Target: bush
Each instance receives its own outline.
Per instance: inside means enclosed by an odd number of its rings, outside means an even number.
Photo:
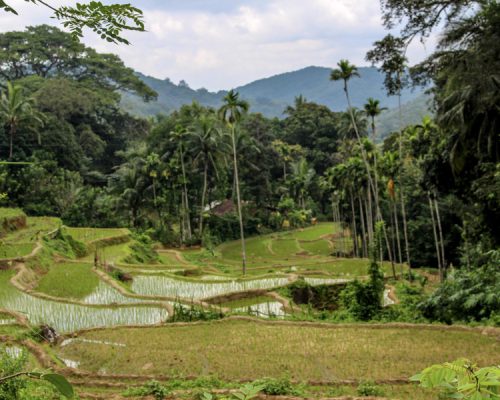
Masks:
[[[367,381],[365,382],[361,382],[359,386],[357,388],[357,392],[358,396],[366,397],[369,396],[383,396],[384,394],[381,388],[373,383],[374,382]]]
[[[70,235],[65,233],[63,228],[59,228],[56,233],[52,239],[46,239],[46,243],[49,248],[53,251],[61,255],[71,258],[78,258],[83,257],[88,254],[88,250],[85,244],[75,239]]]
[[[307,304],[316,309],[322,311],[327,310],[332,311],[338,309],[339,305],[339,299],[341,291],[347,286],[345,285],[323,285],[313,286],[302,280],[297,280],[285,288],[287,296],[291,298],[295,304]]]
[[[293,385],[288,377],[283,377],[279,379],[271,378],[266,378],[258,380],[253,383],[254,385],[262,387],[261,391],[266,395],[279,396],[303,396],[303,391],[299,388]]]
[[[488,320],[494,316],[500,308],[500,266],[500,251],[491,251],[486,253],[481,265],[474,269],[457,270],[451,273],[446,281],[424,301],[418,306],[426,318],[443,322],[450,324],[456,321],[463,321],[467,322]]]
[[[158,254],[153,248],[153,243],[150,237],[146,232],[141,234],[134,234],[133,236],[134,242],[130,246],[132,253],[123,260],[127,263],[134,264],[153,264],[159,262],[159,258]]]
[[[385,285],[383,275],[376,261],[372,261],[369,268],[369,272],[370,280],[366,283],[356,280],[347,284],[346,289],[341,292],[340,297],[342,305],[355,319],[365,321],[373,319],[379,314],[382,308],[382,299]]]
[[[0,347],[0,376],[8,376],[22,371],[27,362],[27,355],[25,351],[22,352],[19,357],[11,357],[4,347]],[[12,378],[0,384],[0,399],[13,400],[18,399],[20,391],[26,386],[26,380],[22,378]]]
[[[220,311],[211,309],[207,310],[203,308],[192,305],[189,307],[184,306],[179,303],[174,303],[174,313],[168,321],[171,322],[180,322],[203,321],[216,320],[224,318],[224,314]]]
[[[125,392],[124,396],[135,396],[133,397],[142,396],[153,396],[157,400],[162,400],[166,398],[170,393],[167,387],[166,387],[159,382],[154,380],[152,380],[143,385],[142,387],[130,389]]]

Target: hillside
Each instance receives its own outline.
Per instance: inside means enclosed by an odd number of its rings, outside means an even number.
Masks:
[[[336,111],[346,110],[347,105],[340,82],[333,83],[329,81],[330,68],[312,66],[299,70],[281,74],[249,83],[235,89],[250,102],[252,112],[259,112],[268,117],[276,117],[281,118],[287,105],[293,104],[295,97],[302,94],[307,100],[326,105]],[[222,98],[226,91],[210,92],[205,89],[192,90],[186,83],[182,82],[176,85],[168,79],[163,80],[138,74],[142,80],[159,93],[158,101],[145,103],[138,97],[127,94],[123,95],[122,105],[124,109],[136,115],[149,116],[161,113],[168,114],[182,105],[197,101],[203,105],[216,107],[220,105]],[[383,76],[376,68],[359,68],[360,78],[354,79],[350,82],[351,98],[354,106],[361,107],[369,96],[380,100],[384,107],[392,108],[397,106],[397,97],[387,97],[383,85]],[[403,104],[420,96],[421,91],[412,91],[408,90],[403,93]]]

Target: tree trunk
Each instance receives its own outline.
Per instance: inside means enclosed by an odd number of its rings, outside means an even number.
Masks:
[[[432,226],[436,250],[436,254],[438,263],[438,267],[440,280],[442,282],[444,281],[443,268],[442,269],[440,250],[437,232],[436,225],[436,223],[434,215],[434,209],[432,200],[430,195],[428,192],[428,197],[429,207],[431,215]]]
[[[373,210],[371,198],[371,195],[369,187],[367,187],[366,200],[366,211],[368,230],[369,243],[370,245],[374,243],[374,229],[373,214]]]
[[[373,180],[371,175],[370,166],[367,157],[366,152],[362,144],[361,138],[359,132],[355,119],[349,94],[346,80],[344,80],[344,89],[348,105],[352,123],[354,128],[358,143],[361,151],[362,157],[367,173],[368,180],[370,188],[373,194],[375,194],[375,188]],[[382,227],[388,254],[395,277],[395,268],[393,258],[391,253],[390,246],[385,225],[385,222]],[[378,198],[375,199],[376,205],[376,217],[378,221],[384,222],[382,215],[380,209]]]
[[[13,141],[16,131],[16,127],[13,123],[10,127],[10,131],[9,146],[9,159],[12,159],[13,155]]]
[[[399,220],[397,210],[397,206],[396,199],[394,199],[393,204],[393,212],[395,224],[395,227],[396,231],[395,231],[398,250],[398,259],[400,264],[403,264],[401,243],[399,229]]]
[[[395,256],[396,254],[396,240],[395,229],[396,231],[394,216],[392,212],[391,211],[389,212],[390,218],[391,227],[392,235],[391,242],[392,248],[392,252]]]
[[[362,236],[362,241],[363,257],[366,258],[368,254],[367,247],[367,240],[365,223],[364,212],[362,203],[361,196],[358,197],[359,207],[359,212],[361,220]]]
[[[358,246],[358,242],[357,227],[354,202],[354,197],[352,191],[350,191],[351,210],[352,214],[353,233],[352,237],[353,243],[353,248],[354,254],[356,258],[359,257]]]
[[[440,214],[439,207],[436,196],[434,199],[434,203],[435,207],[437,224],[441,249],[441,262],[443,270],[443,279],[446,278],[446,269],[447,267],[445,258],[444,243],[442,228]]]
[[[184,161],[184,155],[182,149],[180,152],[181,160],[181,164],[183,179],[183,192],[185,209],[184,209],[187,234],[189,240],[191,240],[192,236],[191,226],[190,219],[190,212],[188,198],[188,192],[187,188],[185,168]]]
[[[401,166],[399,172],[400,196],[402,216],[403,222],[403,229],[405,245],[406,260],[411,273],[411,263],[410,256],[408,235],[407,222],[406,211],[405,198],[403,184],[403,170],[404,164],[402,143],[403,135],[402,110],[401,103],[401,90],[398,90],[398,98],[399,120],[400,129],[399,136],[399,155]],[[410,272],[410,280],[412,279]],[[399,79],[399,72],[398,77]]]
[[[376,129],[375,120],[373,116],[372,117],[372,140],[374,147],[374,154],[373,152],[374,158],[374,175],[375,193],[375,197],[379,202],[379,198],[378,177],[378,165],[377,154],[375,145],[376,133]]]
[[[202,237],[203,227],[203,218],[205,203],[205,198],[207,189],[208,171],[208,161],[206,158],[204,168],[204,180],[202,194],[199,222],[199,232],[200,238]]]
[[[242,213],[240,192],[239,183],[238,170],[237,155],[236,151],[235,134],[235,128],[232,124],[231,128],[231,132],[233,152],[234,172],[236,189],[237,199],[237,205],[239,220],[240,228],[240,232],[242,251],[242,272],[244,276],[246,273],[246,252],[244,234],[244,230]]]

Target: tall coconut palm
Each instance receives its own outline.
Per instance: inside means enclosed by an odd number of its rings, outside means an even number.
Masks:
[[[20,126],[23,124],[29,125],[35,123],[43,126],[43,114],[34,109],[35,101],[33,97],[24,97],[22,87],[14,85],[10,82],[7,82],[7,89],[0,95],[0,119],[6,128],[9,135],[9,159],[13,158],[13,146],[14,138]],[[37,132],[39,144],[40,142],[40,134]]]
[[[330,77],[331,81],[343,81],[343,87],[348,105],[348,111],[350,114],[355,134],[361,150],[362,159],[366,169],[370,189],[374,196],[375,196],[375,186],[373,180],[371,171],[366,152],[363,146],[360,133],[356,123],[356,121],[348,89],[348,83],[351,78],[360,76],[357,67],[349,62],[348,60],[339,60],[341,61],[337,64],[338,68],[332,70]],[[389,258],[393,265],[393,261],[391,251],[385,227],[384,225],[384,235]],[[383,220],[380,210],[378,198],[375,197],[376,206],[376,215],[378,220],[383,221]]]
[[[181,165],[182,179],[182,194],[181,198],[182,208],[182,218],[183,232],[187,233],[187,237],[190,241],[192,236],[190,218],[190,212],[188,195],[186,171],[185,166],[186,143],[188,134],[186,129],[182,125],[177,125],[174,131],[170,131],[170,140],[176,143],[179,160]],[[184,233],[182,238],[184,239]]]
[[[291,164],[292,176],[291,184],[295,191],[297,198],[299,204],[302,209],[305,209],[305,195],[307,191],[311,185],[316,174],[313,168],[310,168],[305,158],[301,158],[301,159]]]
[[[206,114],[201,114],[188,129],[189,135],[189,143],[188,141],[189,150],[193,155],[193,159],[194,163],[201,163],[203,170],[203,184],[200,211],[199,220],[199,235],[202,236],[203,230],[203,217],[206,200],[206,196],[208,184],[208,179],[209,167],[212,166],[216,171],[217,167],[216,159],[220,156],[222,151],[221,144],[222,134],[217,123],[218,123],[214,115]]]
[[[245,276],[246,273],[246,254],[244,234],[244,229],[242,211],[240,189],[238,171],[237,152],[235,134],[237,127],[243,116],[249,110],[249,104],[245,101],[240,99],[238,93],[231,89],[224,98],[223,101],[224,103],[219,112],[221,118],[227,125],[231,133],[233,156],[233,167],[236,186],[237,204],[240,228],[240,234],[242,249],[242,271]]]
[[[338,134],[344,139],[356,139],[356,132],[354,127],[355,125],[359,132],[362,137],[367,135],[367,129],[368,123],[366,118],[366,114],[362,111],[356,108],[339,114],[340,115],[337,124]],[[353,124],[350,111],[352,111],[354,118],[355,123]]]

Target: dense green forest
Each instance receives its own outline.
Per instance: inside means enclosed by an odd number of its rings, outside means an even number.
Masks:
[[[327,372],[294,358],[285,361],[271,351],[275,345],[300,347],[307,340],[319,363],[326,363],[316,343],[341,343],[329,329],[325,337],[319,328],[303,336],[303,322],[328,323],[396,322],[470,325],[461,331],[424,331],[439,356],[448,357],[461,349],[493,365],[498,344],[487,332],[474,338],[474,326],[500,326],[500,5],[495,1],[468,2],[383,0],[384,24],[390,29],[403,21],[399,36],[388,35],[375,43],[365,58],[377,68],[358,68],[347,60],[337,60],[329,71],[318,70],[325,81],[296,93],[293,104],[285,106],[291,88],[275,89],[285,77],[215,94],[199,91],[200,101],[158,109],[159,90],[115,55],[101,53],[77,40],[81,32],[68,33],[54,26],[42,25],[0,34],[0,291],[0,320],[13,316],[27,325],[10,297],[33,295],[35,308],[52,310],[36,320],[66,333],[82,330],[83,341],[44,350],[50,358],[79,359],[86,371],[104,380],[101,364],[117,368],[112,372],[135,384],[123,395],[166,397],[172,390],[200,388],[234,389],[230,382],[253,381],[238,398],[253,398],[257,393],[311,396]],[[163,344],[178,338],[173,331],[137,326],[163,323],[165,313],[171,322],[212,321],[213,325],[196,324],[177,343],[179,348],[194,349],[215,346],[218,359],[199,361],[163,348],[153,355],[137,343],[136,328]],[[406,51],[409,42],[442,28],[438,49],[419,65],[407,66]],[[186,365],[216,374],[217,383],[147,383],[132,372],[165,377],[162,365],[174,376],[194,376]],[[258,331],[245,319],[223,319],[226,313],[258,312],[267,303],[267,318],[278,316],[269,307],[277,301],[287,325],[265,325]],[[237,347],[255,346],[275,360],[257,368],[258,358],[244,365],[226,357],[227,338]],[[379,383],[396,379],[388,367],[363,371]],[[402,349],[420,340],[418,331],[395,334]],[[266,112],[262,102],[256,109],[244,99],[258,99],[264,93],[277,96]],[[313,101],[307,92],[320,90],[343,110]],[[356,390],[360,396],[379,395],[377,385],[360,381]],[[403,386],[390,398],[429,398]],[[122,350],[81,349],[86,341],[104,346],[118,342]],[[33,333],[15,336],[5,328],[0,334],[24,346]],[[397,365],[404,374],[434,358],[427,355],[409,365]],[[437,380],[428,369],[416,379],[433,388]],[[395,365],[402,356],[377,347],[378,358],[389,357]],[[478,368],[463,363],[465,377],[481,376]],[[90,331],[101,318],[117,329]],[[378,343],[385,340],[375,328],[364,340]],[[86,298],[99,289],[105,301],[93,303]],[[365,74],[374,74],[372,88],[359,81]],[[385,86],[384,98],[372,98],[382,81]],[[10,389],[2,384],[3,360],[0,369],[0,397]],[[491,383],[493,396],[449,398],[495,399],[496,384]],[[63,303],[78,319],[64,318]],[[189,98],[191,89],[171,84],[175,93],[182,89]],[[278,380],[281,362],[290,375]],[[445,390],[451,391],[458,381],[454,374]],[[119,33],[112,30],[108,39],[121,42]],[[278,104],[282,106],[281,117],[272,117]],[[347,383],[353,375],[335,376]],[[204,400],[214,399],[207,393],[197,393]],[[80,310],[92,303],[92,313]],[[262,369],[269,375],[251,374]],[[256,335],[256,342],[243,342]],[[352,387],[339,394],[352,394]]]

